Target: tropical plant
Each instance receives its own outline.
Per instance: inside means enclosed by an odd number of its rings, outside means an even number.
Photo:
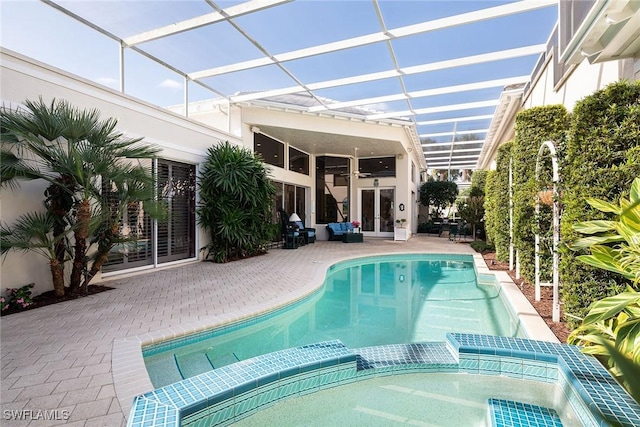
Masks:
[[[435,209],[435,216],[439,217],[442,213],[444,209],[454,203],[458,195],[458,187],[456,183],[451,181],[428,181],[423,183],[420,189],[420,202],[427,207],[433,206]]]
[[[2,253],[12,250],[31,250],[41,253],[49,259],[55,294],[61,297],[65,292],[76,293],[86,286],[105,260],[110,249],[120,240],[125,240],[115,228],[123,208],[129,203],[143,201],[150,212],[160,212],[153,208],[153,179],[150,169],[136,163],[132,159],[152,159],[159,150],[140,143],[141,138],[128,138],[116,130],[117,119],[101,120],[99,110],[80,110],[63,100],[53,100],[47,105],[41,98],[37,101],[26,100],[23,108],[0,108],[2,152],[2,161],[0,186],[16,189],[19,180],[41,179],[48,183],[44,202],[46,214],[23,214],[14,227],[2,225]],[[104,200],[102,193],[106,185],[116,186],[119,197]],[[65,265],[69,260],[72,264],[68,287],[65,291],[64,274]],[[97,244],[97,252],[88,251],[92,243]],[[110,238],[104,233],[104,229],[110,229]]]
[[[640,177],[633,181],[629,199],[620,198],[619,206],[608,202],[592,198],[586,199],[590,206],[602,212],[616,215],[615,220],[593,220],[574,224],[574,231],[590,236],[577,240],[571,248],[577,252],[588,248],[590,253],[577,256],[577,259],[588,265],[623,275],[631,284],[625,292],[595,301],[579,327],[570,334],[568,342],[585,346],[584,352],[598,356],[606,362],[615,376],[619,377],[636,400],[640,401],[640,293],[638,289],[640,282]]]
[[[226,262],[234,259],[257,255],[264,252],[267,244],[271,239],[271,211],[276,190],[269,178],[263,161],[249,150],[230,144],[228,141],[209,148],[207,157],[202,167],[199,192],[200,196],[200,203],[198,207],[199,223],[209,232],[210,242],[206,247],[206,257],[218,262]]]

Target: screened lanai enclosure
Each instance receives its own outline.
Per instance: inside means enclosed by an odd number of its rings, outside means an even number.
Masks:
[[[554,0],[504,2],[492,1],[397,1],[393,0],[317,1],[260,0],[244,1],[48,1],[2,2],[2,46],[152,103],[189,115],[197,102],[206,100],[221,109],[278,95],[305,94],[313,98],[306,111],[331,115],[332,111],[352,108],[365,109],[365,120],[406,119],[415,123],[428,169],[473,170],[499,128],[501,115],[505,114],[529,82],[536,64],[543,60],[558,16],[558,3]],[[29,37],[23,37],[22,22],[30,22]],[[587,10],[593,2],[584,1]],[[228,122],[226,131],[234,132]]]

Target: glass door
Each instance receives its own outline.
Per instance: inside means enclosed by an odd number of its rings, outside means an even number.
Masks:
[[[393,187],[387,188],[382,187],[380,188],[363,188],[359,190],[360,211],[358,216],[361,223],[362,231],[366,236],[385,237],[393,237],[394,227],[395,190]]]

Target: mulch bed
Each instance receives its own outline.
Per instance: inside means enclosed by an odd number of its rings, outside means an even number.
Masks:
[[[90,285],[87,290],[87,295],[66,295],[62,297],[56,297],[53,290],[42,293],[32,298],[33,302],[29,307],[22,309],[9,308],[1,312],[2,317],[3,316],[34,309],[45,306],[76,299],[89,295],[93,295],[110,290],[115,288],[101,285]]]
[[[500,262],[495,259],[495,252],[486,252],[482,254],[489,269],[492,270],[500,270],[507,271],[511,278],[543,319],[552,331],[561,342],[565,343],[570,332],[570,330],[563,320],[562,305],[560,314],[561,322],[552,322],[553,298],[553,289],[549,287],[541,287],[541,301],[535,301],[535,286],[521,278],[516,280],[515,275],[515,271],[508,271],[508,262]]]

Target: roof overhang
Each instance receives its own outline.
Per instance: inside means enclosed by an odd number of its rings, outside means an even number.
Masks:
[[[597,0],[561,54],[559,59],[566,64],[578,64],[587,58],[590,63],[598,63],[617,59],[635,57],[640,53],[640,0]]]
[[[525,86],[520,84],[518,87],[506,88],[502,93],[483,146],[477,162],[476,169],[488,169],[496,155],[498,147],[513,136],[514,130],[515,116],[522,106],[522,102]]]

